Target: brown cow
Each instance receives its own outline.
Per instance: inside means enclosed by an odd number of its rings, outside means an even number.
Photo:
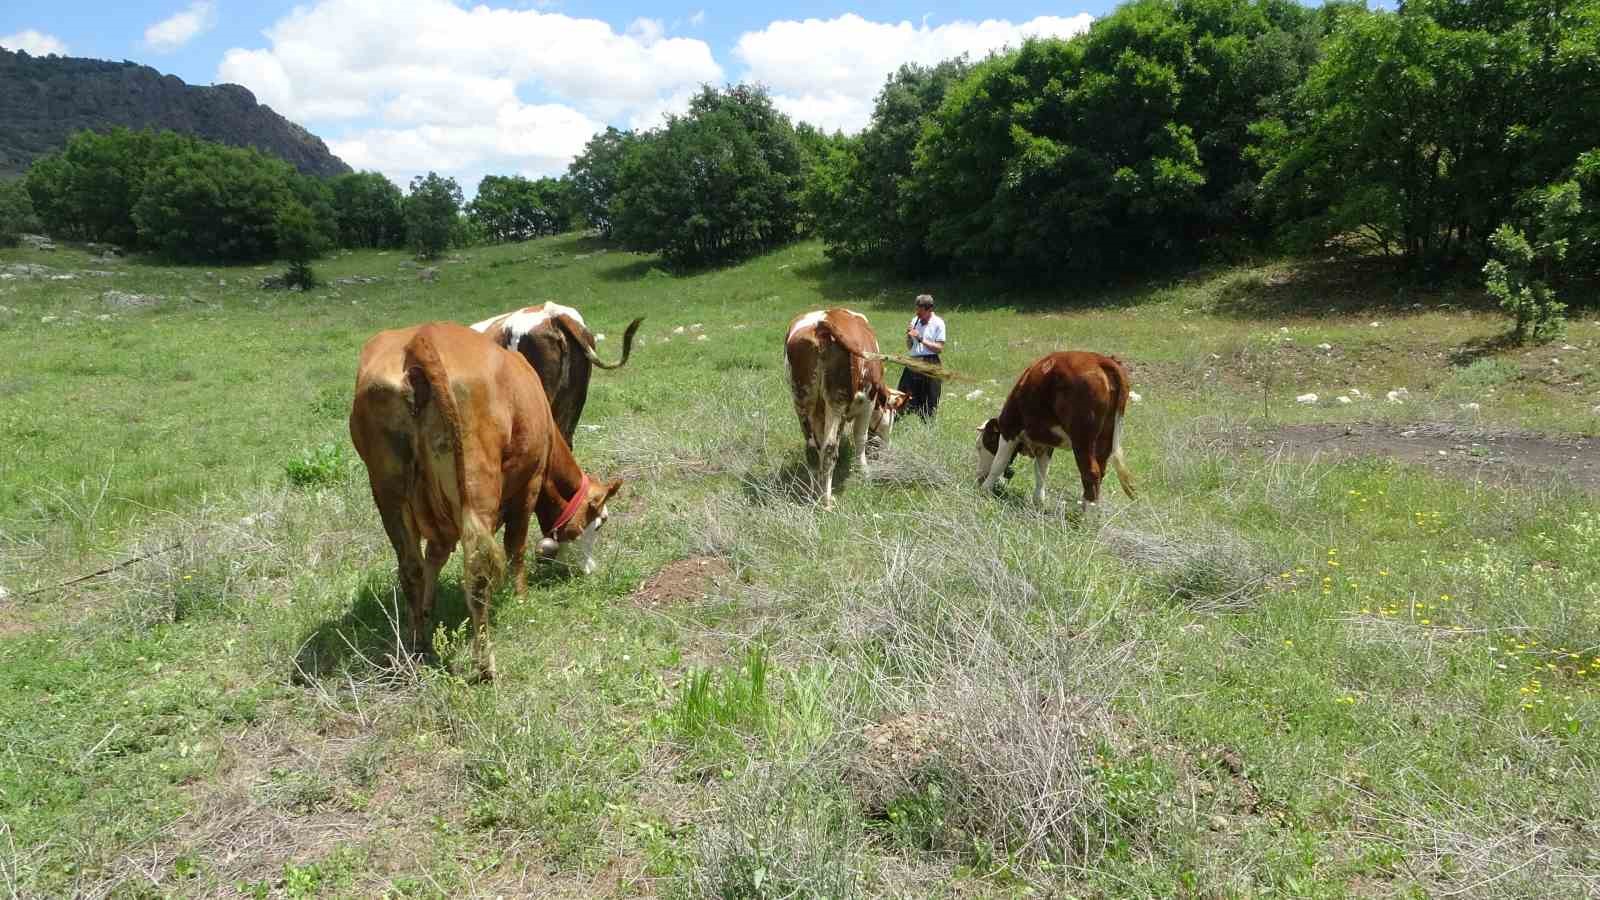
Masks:
[[[1122,489],[1131,499],[1134,495],[1133,481],[1122,456],[1121,433],[1130,390],[1128,372],[1119,360],[1091,352],[1069,351],[1050,353],[1029,366],[1014,385],[999,414],[978,428],[977,476],[987,492],[1004,473],[1008,478],[1011,461],[1017,452],[1034,458],[1036,468],[1035,503],[1043,506],[1046,477],[1053,450],[1070,444],[1079,468],[1083,489],[1083,509],[1092,511],[1100,498],[1100,484],[1108,462],[1115,466]]]
[[[557,426],[570,447],[575,447],[574,433],[585,404],[593,365],[610,371],[627,364],[635,334],[643,318],[635,318],[624,331],[621,361],[614,363],[603,362],[595,352],[595,338],[576,309],[550,302],[502,314],[474,324],[472,328],[489,336],[496,344],[519,353],[531,364],[540,377]]]
[[[350,421],[351,438],[367,469],[372,494],[399,561],[400,576],[409,607],[407,643],[412,650],[431,653],[431,614],[438,574],[459,542],[463,546],[465,592],[474,632],[474,649],[481,677],[493,678],[496,663],[485,641],[490,594],[509,564],[517,595],[525,594],[524,552],[530,520],[537,516],[543,553],[575,541],[585,574],[593,570],[592,542],[608,517],[607,502],[622,484],[620,480],[604,485],[582,471],[556,428],[540,380],[526,360],[463,325],[439,322],[377,333],[362,348]],[[492,536],[504,524],[504,553]]]
[[[868,433],[882,442],[888,439],[896,414],[909,399],[909,395],[884,386],[882,361],[865,355],[879,352],[879,345],[866,317],[849,309],[836,308],[805,313],[792,320],[787,336],[785,350],[794,403],[808,449],[817,451],[817,467],[812,470],[813,481],[818,487],[825,508],[832,506],[832,482],[842,428],[849,424],[859,467],[865,472]]]

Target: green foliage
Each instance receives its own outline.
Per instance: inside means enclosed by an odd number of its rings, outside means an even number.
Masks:
[[[485,239],[495,242],[523,241],[535,237],[563,233],[571,228],[573,206],[571,182],[567,179],[543,178],[532,180],[517,176],[501,176],[487,175],[480,182],[476,198],[467,205],[467,214],[480,227]]]
[[[85,130],[74,135],[61,151],[36,161],[27,174],[27,185],[34,207],[47,231],[61,237],[111,242],[132,245],[140,238],[132,212],[155,168],[177,154],[196,149],[206,142],[169,132],[115,128],[103,134]]]
[[[292,485],[302,488],[317,488],[333,486],[343,480],[350,473],[353,463],[343,442],[329,442],[305,451],[297,458],[285,464],[285,474]]]
[[[600,232],[603,237],[611,237],[614,225],[612,207],[618,195],[622,162],[632,146],[639,138],[632,131],[621,131],[609,125],[605,131],[595,135],[585,146],[584,151],[569,164],[568,177],[571,187],[571,201],[575,216]]]
[[[440,176],[430,171],[427,176],[414,176],[404,206],[408,246],[421,258],[428,259],[437,257],[450,245],[455,232],[463,195],[458,183],[452,178]]]
[[[919,205],[908,202],[906,185],[912,174],[913,151],[925,126],[952,84],[965,76],[970,68],[964,57],[929,67],[908,63],[890,76],[877,98],[871,123],[860,137],[835,141],[818,147],[806,179],[804,202],[818,236],[825,241],[830,258],[846,261],[891,262],[905,269],[924,269],[928,262],[924,246],[926,219]]]
[[[196,142],[193,146],[163,159],[152,168],[133,214],[141,244],[176,260],[255,260],[272,258],[276,250],[278,212],[297,199],[291,184],[293,173],[287,164],[252,150]]]
[[[679,266],[731,261],[794,238],[800,223],[798,197],[801,175],[801,152],[790,119],[775,109],[764,89],[739,84],[720,91],[707,87],[692,100],[687,115],[670,117],[665,127],[628,144],[618,174],[618,193],[609,208],[615,235],[632,249],[660,253],[669,263]]]
[[[15,246],[19,241],[20,235],[39,228],[39,223],[34,213],[31,200],[22,180],[0,179],[0,247]]]
[[[1289,2],[1252,3],[1241,0],[1140,0],[1124,5],[1073,41],[1032,40],[1010,54],[989,58],[950,87],[918,138],[911,180],[900,184],[902,209],[926,217],[922,245],[931,261],[959,269],[1037,275],[1069,269],[1130,268],[1156,257],[1192,257],[1203,240],[1220,233],[1252,231],[1249,168],[1243,154],[1249,123],[1281,105],[1315,50],[1314,14]]]
[[[1367,245],[1423,266],[1483,260],[1490,248],[1489,238],[1528,190],[1551,182],[1600,136],[1600,113],[1591,99],[1600,93],[1600,4],[1593,0],[1560,0],[1554,3],[1426,0],[1402,5],[1398,12],[1342,15],[1321,61],[1311,70],[1295,104],[1305,112],[1257,126],[1258,159],[1266,168],[1263,201],[1281,223],[1302,225],[1303,240],[1351,234]]]
[[[279,252],[290,263],[285,282],[291,287],[306,289],[314,288],[318,282],[310,266],[311,261],[325,253],[330,243],[323,226],[328,220],[319,221],[306,206],[298,202],[290,202],[281,207],[274,223],[275,238]]]
[[[1559,335],[1565,327],[1565,305],[1557,300],[1554,292],[1544,281],[1531,277],[1531,271],[1541,258],[1553,256],[1558,261],[1564,254],[1564,243],[1534,245],[1519,231],[1512,226],[1503,224],[1490,237],[1492,257],[1484,267],[1486,290],[1499,300],[1500,305],[1513,319],[1513,336],[1520,342],[1532,341],[1545,342]]]
[[[341,246],[353,248],[390,248],[402,246],[406,235],[406,223],[403,212],[404,198],[399,188],[378,172],[357,172],[337,176],[331,180],[338,240]]]

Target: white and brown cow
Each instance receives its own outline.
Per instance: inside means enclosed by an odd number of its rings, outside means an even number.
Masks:
[[[1066,351],[1051,353],[1032,363],[1020,376],[1004,403],[999,415],[980,426],[977,447],[977,476],[986,492],[1005,474],[1017,452],[1034,458],[1036,471],[1034,502],[1043,506],[1047,471],[1054,449],[1071,446],[1082,478],[1084,510],[1092,511],[1099,500],[1101,483],[1108,462],[1115,466],[1122,489],[1132,499],[1135,487],[1122,455],[1121,433],[1130,391],[1128,372],[1119,360],[1093,352]]]
[[[354,446],[365,464],[374,501],[395,551],[409,611],[405,640],[411,651],[431,652],[430,619],[438,574],[458,544],[463,548],[465,589],[480,677],[493,678],[496,665],[486,637],[489,598],[508,565],[517,594],[525,593],[524,549],[531,521],[538,520],[541,552],[552,553],[563,543],[579,548],[584,572],[593,571],[592,542],[608,517],[608,501],[623,483],[596,481],[581,469],[554,424],[541,382],[524,357],[499,347],[479,333],[458,324],[441,322],[377,333],[362,348],[349,426]],[[492,536],[504,525],[504,553]]]
[[[621,368],[628,360],[635,334],[643,317],[631,321],[624,333],[621,361],[614,363],[603,362],[595,352],[595,339],[578,310],[551,302],[503,313],[472,325],[473,329],[489,336],[496,344],[519,353],[527,359],[541,379],[558,428],[570,447],[575,446],[574,433],[585,404],[593,365],[606,370]]]
[[[867,355],[879,353],[879,345],[866,317],[849,309],[836,308],[805,313],[792,320],[784,344],[795,409],[804,435],[810,464],[810,452],[815,450],[816,462],[811,474],[825,507],[832,506],[832,481],[843,427],[849,426],[859,469],[866,471],[868,433],[880,441],[887,441],[897,412],[906,405],[908,395],[884,385],[882,360]]]

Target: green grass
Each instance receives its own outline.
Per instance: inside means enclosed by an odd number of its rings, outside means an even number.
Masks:
[[[1372,458],[1339,463],[1228,450],[1243,427],[1325,421],[1450,421],[1593,434],[1598,324],[1576,317],[1561,348],[1502,349],[1503,320],[1470,292],[1420,292],[1360,266],[1277,262],[1127,283],[1020,292],[978,282],[907,283],[829,266],[805,243],[737,267],[682,277],[582,238],[567,237],[469,252],[424,285],[396,254],[352,253],[320,263],[319,276],[382,275],[386,281],[292,294],[257,290],[261,270],[99,264],[78,251],[0,253],[0,260],[119,274],[0,280],[0,510],[0,893],[303,896],[908,896],[1432,895],[1586,896],[1600,889],[1593,824],[1600,814],[1600,503],[1558,483],[1493,489]],[[625,322],[647,316],[628,368],[595,374],[576,454],[595,473],[627,479],[590,578],[538,566],[526,601],[500,596],[492,614],[500,680],[472,686],[458,560],[444,570],[438,669],[393,659],[396,585],[392,559],[344,425],[358,347],[374,330],[436,318],[468,322],[544,299],[578,306],[615,359]],[[946,363],[975,381],[949,385],[936,423],[902,422],[873,470],[836,479],[838,509],[826,515],[803,501],[800,435],[788,402],[779,343],[794,313],[849,304],[891,337],[923,290],[934,292],[953,335]],[[1071,465],[1054,466],[1049,509],[1030,508],[1031,466],[996,500],[971,487],[972,435],[1026,363],[1054,347],[1093,347],[1128,360],[1142,401],[1130,410],[1126,446],[1142,497],[1115,494],[1099,527],[1077,520]],[[630,595],[667,562],[717,556],[733,576],[655,608]],[[145,306],[106,306],[110,289],[166,298]],[[1352,386],[1379,400],[1328,403]]]

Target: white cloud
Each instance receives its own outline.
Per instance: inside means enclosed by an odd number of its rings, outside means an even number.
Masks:
[[[411,95],[424,94],[473,103],[469,95],[489,81],[502,81],[552,97],[588,115],[609,120],[650,105],[687,86],[722,80],[722,71],[704,40],[665,37],[659,20],[640,18],[621,34],[606,22],[532,10],[476,6],[466,10],[447,0],[419,0],[401,5],[380,0],[322,0],[308,7],[299,7],[267,31],[270,49],[229,49],[218,69],[218,80],[242,83],[287,117],[316,121],[358,118],[384,109],[413,110]]]
[[[593,134],[605,128],[604,124],[560,104],[526,105],[512,99],[478,124],[421,124],[408,128],[378,128],[362,130],[328,143],[332,151],[356,169],[380,171],[404,189],[411,177],[431,170],[455,176],[470,197],[482,175],[519,173],[529,177],[560,174]]]
[[[33,56],[66,55],[67,45],[56,37],[33,29],[28,29],[20,32],[0,37],[0,46],[14,51],[24,51]]]
[[[431,170],[456,175],[469,194],[482,172],[539,174],[559,171],[605,123],[636,123],[682,105],[701,82],[719,83],[724,75],[704,40],[669,37],[661,20],[640,17],[621,32],[606,22],[525,8],[462,7],[449,0],[419,0],[402,4],[379,0],[318,0],[295,9],[267,30],[268,47],[230,49],[217,69],[217,81],[241,83],[281,114],[303,123],[347,128],[345,136],[329,141],[330,148],[353,167],[377,169],[403,185],[414,174]]]
[[[690,16],[688,21],[691,26],[698,27],[704,24],[706,17],[706,11],[703,9],[699,9]]]
[[[216,19],[214,3],[209,0],[197,0],[184,10],[148,27],[144,33],[144,45],[151,50],[160,53],[171,52],[180,48],[196,37],[213,27]]]
[[[828,20],[776,21],[761,30],[741,35],[733,52],[747,67],[742,78],[766,84],[773,92],[774,104],[790,115],[827,129],[859,130],[869,122],[873,100],[889,74],[906,62],[930,65],[965,53],[975,60],[993,50],[1020,45],[1028,36],[1069,36],[1086,31],[1093,17],[1085,12],[1068,18],[1043,16],[1021,23],[991,19],[978,22],[960,21],[934,26],[870,21],[852,13]]]

